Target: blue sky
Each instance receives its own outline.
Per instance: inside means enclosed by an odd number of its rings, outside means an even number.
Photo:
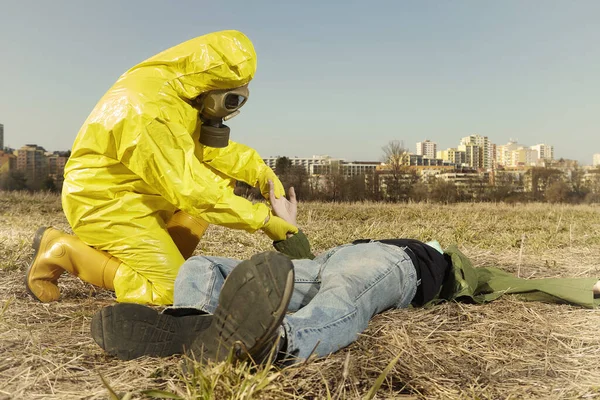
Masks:
[[[51,150],[69,150],[82,123],[103,94],[125,70],[155,53],[191,38],[222,29],[239,29],[252,39],[258,55],[258,66],[249,101],[239,116],[229,122],[233,139],[256,148],[262,156],[309,156],[320,153],[350,160],[380,160],[383,146],[391,140],[401,140],[413,152],[417,141],[429,139],[438,143],[438,148],[455,147],[462,136],[476,133],[488,136],[494,143],[505,144],[511,137],[526,145],[545,143],[554,145],[556,157],[572,158],[590,165],[593,153],[600,153],[600,0],[462,1],[238,1],[216,2],[198,1],[106,0],[0,1],[0,123],[5,124],[5,144],[15,148],[32,142]]]

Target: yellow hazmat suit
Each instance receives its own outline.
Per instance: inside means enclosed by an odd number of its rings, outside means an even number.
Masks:
[[[200,94],[210,90],[235,88],[247,84],[253,77],[256,67],[256,55],[252,44],[246,36],[236,31],[222,31],[195,38],[162,52],[139,64],[124,73],[98,103],[79,132],[66,167],[62,198],[64,212],[75,234],[87,244],[118,258],[122,263],[115,274],[114,285],[118,301],[164,305],[172,303],[174,280],[184,259],[165,228],[173,213],[178,209],[211,223],[252,232],[264,227],[270,209],[264,204],[254,204],[233,194],[233,186],[237,180],[259,187],[263,193],[268,193],[268,179],[275,181],[277,196],[283,195],[283,187],[272,171],[252,148],[230,141],[226,148],[208,148],[199,143],[201,121],[191,101]]]

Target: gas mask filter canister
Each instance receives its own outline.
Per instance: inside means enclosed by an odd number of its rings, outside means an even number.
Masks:
[[[249,96],[249,91],[247,85],[245,85],[234,89],[220,90],[214,90],[201,94],[198,98],[200,118],[202,122],[199,141],[202,144],[210,147],[219,148],[227,147],[230,134],[230,128],[222,123],[228,120],[239,114],[239,110],[245,103]]]

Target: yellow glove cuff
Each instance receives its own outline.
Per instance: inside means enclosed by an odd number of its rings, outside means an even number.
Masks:
[[[287,222],[283,219],[272,214],[270,214],[270,217],[267,223],[263,226],[262,230],[266,233],[269,238],[274,241],[279,241],[287,239],[287,234],[290,233],[294,234],[298,232],[298,228],[295,226]]]

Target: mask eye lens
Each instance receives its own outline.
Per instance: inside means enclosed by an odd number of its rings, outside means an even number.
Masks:
[[[246,97],[240,95],[234,94],[228,94],[225,99],[224,103],[225,107],[229,110],[235,110],[242,106],[246,100]]]

